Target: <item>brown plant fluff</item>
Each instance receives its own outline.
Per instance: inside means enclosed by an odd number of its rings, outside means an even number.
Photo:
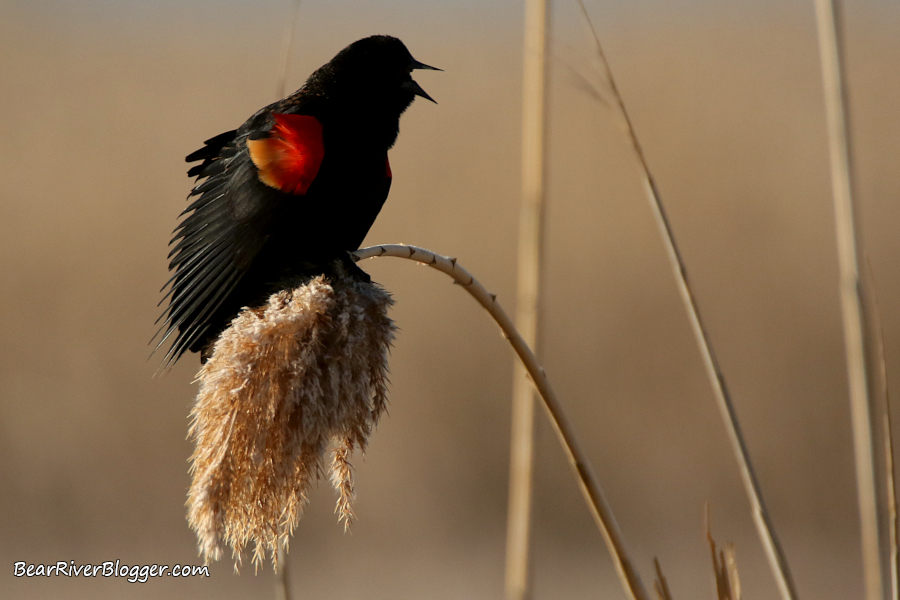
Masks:
[[[386,406],[387,357],[396,327],[386,313],[393,302],[389,294],[378,285],[350,275],[340,267],[330,277],[319,276],[298,287],[271,295],[265,307],[244,310],[219,337],[211,357],[197,375],[200,386],[188,435],[196,442],[191,469],[193,480],[187,500],[189,524],[196,532],[204,560],[219,560],[226,545],[231,547],[237,567],[244,548],[254,542],[253,564],[260,565],[268,551],[274,563],[278,544],[284,547],[304,508],[311,483],[323,472],[323,456],[331,441],[333,450],[330,478],[339,495],[336,511],[347,527],[352,516],[351,504],[354,494],[349,458],[354,449],[364,450],[368,437]]]

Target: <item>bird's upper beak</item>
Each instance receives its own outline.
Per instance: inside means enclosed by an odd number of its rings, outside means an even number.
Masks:
[[[416,60],[412,58],[411,70],[420,69],[431,70],[442,71],[444,70],[431,66],[427,65]]]
[[[418,83],[411,79],[402,84],[402,87],[413,93],[414,95],[422,97],[437,104],[437,102],[429,95],[422,88]],[[410,71],[417,69],[420,69],[442,71],[441,69],[427,65],[416,60],[412,59],[410,66]]]

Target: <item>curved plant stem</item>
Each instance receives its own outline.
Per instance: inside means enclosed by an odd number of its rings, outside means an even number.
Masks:
[[[504,335],[525,367],[537,390],[580,485],[581,491],[613,557],[623,588],[632,600],[649,600],[647,593],[627,554],[622,535],[599,485],[594,476],[588,460],[577,441],[573,429],[564,412],[544,371],[506,313],[496,300],[496,295],[488,292],[469,272],[458,264],[455,258],[445,257],[424,249],[413,246],[392,244],[364,248],[351,253],[355,260],[384,256],[398,257],[413,260],[438,270],[450,276],[484,307],[500,327]]]
[[[624,121],[626,133],[643,172],[645,190],[656,220],[686,310],[722,417],[732,446],[751,505],[752,515],[783,600],[797,600],[797,594],[785,555],[770,519],[729,392],[702,320],[688,280],[686,266],[675,242],[674,235],[657,187],[613,76],[598,36],[582,0],[576,0],[593,37],[595,47],[616,105]]]

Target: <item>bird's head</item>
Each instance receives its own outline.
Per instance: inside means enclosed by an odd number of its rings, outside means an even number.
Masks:
[[[419,96],[435,102],[412,77],[412,71],[417,69],[440,70],[415,60],[400,39],[389,36],[377,35],[359,40],[344,48],[328,65],[335,91],[348,100],[370,106],[378,106],[400,114]]]

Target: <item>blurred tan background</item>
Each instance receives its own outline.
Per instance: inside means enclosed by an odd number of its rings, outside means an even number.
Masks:
[[[230,561],[213,565],[209,579],[15,579],[12,562],[198,563],[195,540],[184,519],[190,447],[185,439],[198,359],[188,355],[168,376],[152,378],[159,358],[148,359],[159,288],[166,279],[166,245],[190,186],[183,157],[273,99],[288,1],[5,0],[0,6],[0,506],[0,595],[4,598],[273,598],[272,571],[233,573]],[[588,3],[663,195],[748,438],[749,447],[803,598],[859,598],[862,584],[824,119],[812,2],[645,1]],[[581,78],[603,85],[575,5],[563,0],[555,7],[544,353],[546,367],[584,442],[647,583],[658,555],[677,599],[714,597],[702,516],[709,501],[716,539],[735,542],[745,596],[770,599],[776,592],[751,524],[748,505],[635,168],[614,113],[584,91]],[[295,598],[500,598],[502,590],[511,353],[483,311],[444,276],[403,261],[382,258],[362,265],[398,300],[393,316],[401,328],[392,359],[391,406],[364,459],[357,457],[358,521],[346,536],[333,515],[334,494],[323,481],[294,537],[290,554]],[[288,83],[291,89],[350,41],[375,33],[397,34],[418,59],[446,70],[416,77],[440,105],[417,101],[402,119],[401,136],[391,155],[394,191],[367,241],[415,243],[457,257],[512,309],[518,213],[522,10],[518,2],[304,1]],[[900,112],[900,8],[885,0],[847,2],[849,77],[863,222],[883,315],[889,379],[900,370],[900,239]],[[624,598],[599,534],[594,528],[551,432],[540,415],[536,480],[534,575],[536,598]]]

